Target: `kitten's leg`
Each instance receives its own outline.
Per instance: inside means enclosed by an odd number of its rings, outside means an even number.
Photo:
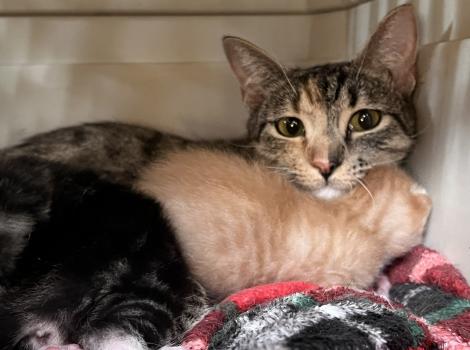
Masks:
[[[129,295],[125,293],[121,294],[110,295],[101,300],[103,304],[99,306],[99,312],[95,310],[97,317],[87,321],[87,329],[83,331],[78,343],[86,350],[142,350],[157,349],[168,344],[177,344],[184,333],[206,310],[206,297],[204,291],[198,287],[193,289],[194,295],[182,295],[178,297],[177,292],[172,293],[166,288],[158,289],[150,289],[145,293],[141,288],[140,295],[134,294],[138,289]]]
[[[78,342],[86,350],[149,350],[147,344],[151,344],[153,349],[166,343],[173,335],[176,321],[171,312],[164,307],[164,304],[149,300],[131,300],[132,297],[124,298],[122,302],[116,304],[112,304],[102,310],[104,317],[93,320],[88,320],[87,328],[83,333]]]

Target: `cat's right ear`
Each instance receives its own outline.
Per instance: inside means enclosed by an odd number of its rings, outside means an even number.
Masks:
[[[377,29],[369,41],[366,47],[357,60],[359,67],[364,66],[374,70],[379,71],[385,68],[390,72],[395,86],[403,95],[408,96],[413,92],[416,82],[417,36],[417,21],[413,5],[407,4],[398,7],[389,12],[385,18],[380,22]]]
[[[243,102],[248,106],[251,111],[256,111],[269,93],[282,79],[285,74],[283,67],[274,60],[263,50],[250,42],[238,37],[230,36],[225,36],[223,39],[223,45],[225,53],[230,65],[240,84]]]

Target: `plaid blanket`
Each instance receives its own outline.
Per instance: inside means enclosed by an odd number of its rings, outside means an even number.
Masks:
[[[379,280],[374,290],[365,291],[342,287],[325,288],[302,282],[285,282],[251,288],[230,296],[211,311],[186,335],[182,348],[189,350],[232,349],[412,349],[470,349],[470,288],[462,275],[443,257],[433,250],[420,246],[411,251],[408,255],[392,264]]]

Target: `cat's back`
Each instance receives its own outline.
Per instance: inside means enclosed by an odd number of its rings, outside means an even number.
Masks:
[[[180,138],[162,133],[156,130],[141,126],[123,123],[109,122],[100,122],[62,128],[36,135],[19,144],[0,151],[0,157],[9,159],[27,156],[49,161],[66,164],[72,167],[95,171],[103,174],[103,176],[118,182],[130,182],[141,167],[151,159],[158,157],[159,152],[184,142]]]

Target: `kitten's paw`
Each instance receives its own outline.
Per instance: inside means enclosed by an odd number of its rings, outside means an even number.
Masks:
[[[417,195],[422,195],[427,196],[428,193],[427,192],[425,188],[420,185],[416,183],[412,185],[410,189],[411,193]]]
[[[432,201],[425,188],[415,183],[410,188],[411,193],[414,198],[415,202],[410,205],[414,205],[414,209],[417,215],[417,219],[421,218],[421,227],[425,225],[429,215],[432,208]]]

